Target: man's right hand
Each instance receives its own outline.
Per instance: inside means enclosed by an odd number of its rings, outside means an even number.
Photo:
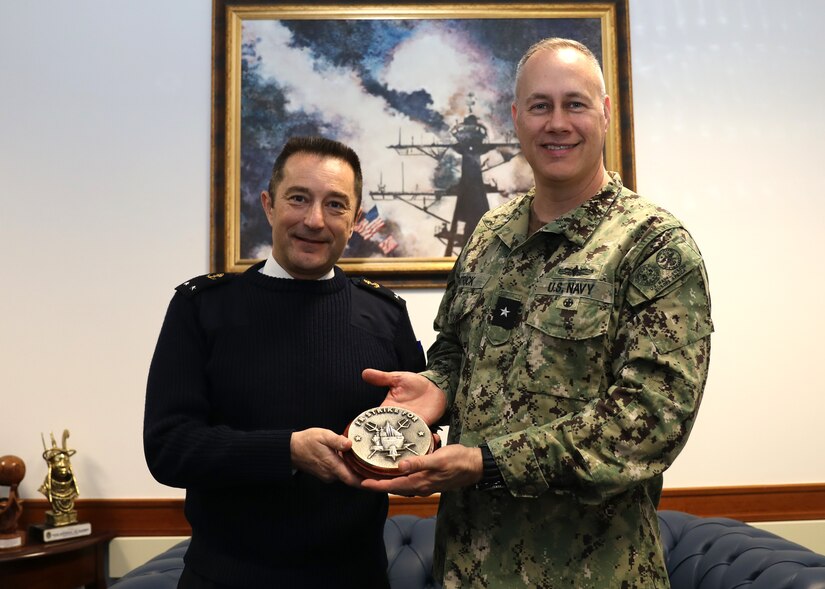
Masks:
[[[365,369],[362,373],[363,380],[370,384],[381,387],[388,387],[388,394],[380,406],[397,406],[411,411],[420,417],[430,426],[435,425],[445,412],[447,404],[446,394],[428,379],[419,374],[410,372],[385,372],[373,369]]]
[[[324,428],[310,428],[305,430],[293,432],[290,441],[290,449],[293,468],[314,476],[325,482],[332,482],[339,480],[350,486],[359,487],[361,482],[362,478],[349,469],[338,453],[351,450],[352,442],[346,437]]]

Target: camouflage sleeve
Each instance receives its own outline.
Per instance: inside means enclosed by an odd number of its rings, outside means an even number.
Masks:
[[[686,231],[679,229],[660,236],[651,242],[630,272],[626,298],[620,307],[615,334],[609,340],[611,364],[609,385],[604,393],[584,404],[581,409],[542,426],[537,426],[488,441],[510,491],[515,496],[534,497],[548,490],[574,493],[583,502],[599,502],[660,474],[672,463],[685,444],[697,413],[708,371],[712,326],[707,277],[700,254]],[[671,256],[663,265],[663,256]]]
[[[449,308],[456,291],[455,282],[456,269],[459,265],[458,261],[448,276],[445,292],[440,304],[434,323],[434,328],[438,334],[436,340],[427,352],[427,370],[421,373],[443,391],[447,395],[448,409],[452,405],[458,385],[463,356],[463,350],[454,326],[447,320]]]

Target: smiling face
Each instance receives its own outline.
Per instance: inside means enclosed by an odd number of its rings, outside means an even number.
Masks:
[[[576,49],[566,47],[558,49],[542,49],[533,54],[522,66],[516,86],[516,96],[512,108],[512,116],[523,154],[533,171],[538,193],[571,192],[576,193],[592,191],[586,197],[592,196],[601,185],[604,176],[603,149],[610,116],[610,101],[603,91],[604,87],[600,72],[594,63]]]
[[[273,257],[293,278],[312,280],[322,277],[330,270],[340,257],[352,232],[356,211],[355,174],[351,166],[341,159],[304,152],[297,152],[290,156],[285,163],[283,177],[275,188],[274,199],[266,191],[261,194],[262,205],[272,229]]]

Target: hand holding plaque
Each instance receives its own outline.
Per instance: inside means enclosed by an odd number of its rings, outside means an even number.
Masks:
[[[413,412],[400,407],[388,406],[381,406],[364,411],[349,424],[343,434],[352,442],[351,450],[343,454],[344,461],[356,472],[365,478],[378,479],[394,478],[402,475],[398,468],[398,463],[405,458],[431,453],[438,445],[438,435],[433,433],[425,421]]]
[[[381,406],[391,406],[402,407],[413,412],[429,424],[435,424],[442,418],[447,406],[447,395],[432,382],[420,374],[400,371],[392,372],[386,372],[374,369],[366,369],[361,373],[364,381],[374,386],[387,388],[387,395]]]

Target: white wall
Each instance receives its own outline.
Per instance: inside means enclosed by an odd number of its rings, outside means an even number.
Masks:
[[[79,451],[73,462],[84,498],[178,497],[182,492],[155,484],[145,468],[140,440],[145,377],[158,329],[174,284],[208,270],[211,1],[207,0],[92,0],[20,2],[0,0],[0,343],[0,454],[19,454],[28,465],[22,496],[34,498],[45,473],[39,434],[71,429],[70,445]],[[825,121],[818,103],[825,90],[819,56],[825,53],[825,37],[820,30],[825,4],[816,0],[630,0],[630,12],[638,189],[682,218],[701,246],[709,267],[717,332],[704,405],[689,445],[665,479],[668,487],[822,482],[824,393],[819,367],[824,322],[820,303],[825,286],[819,254],[825,247],[818,220],[825,211],[818,189]],[[420,338],[430,344],[438,291],[405,291]]]

